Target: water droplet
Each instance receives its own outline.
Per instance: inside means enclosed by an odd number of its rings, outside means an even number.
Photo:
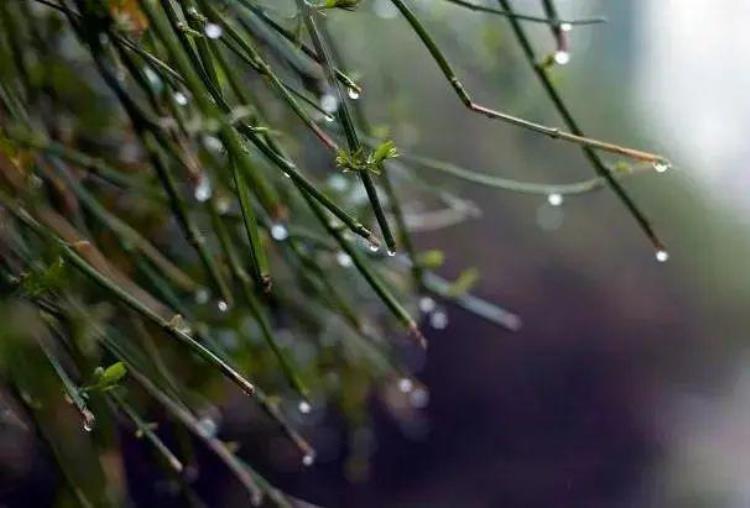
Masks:
[[[315,454],[312,452],[305,454],[302,460],[302,464],[307,467],[309,467],[313,465],[315,461]]]
[[[564,212],[562,206],[550,206],[546,203],[539,206],[536,213],[536,221],[540,228],[545,231],[553,231],[557,230],[562,226],[564,219]]]
[[[188,104],[189,100],[187,96],[183,93],[178,91],[174,93],[173,97],[175,102],[179,105],[184,106]]]
[[[368,246],[368,250],[369,248],[370,252],[377,253],[380,249],[380,245],[379,245],[375,243],[369,243]]]
[[[222,152],[224,148],[223,144],[220,139],[215,136],[209,135],[205,135],[203,139],[204,146],[209,150],[213,152],[218,153]]]
[[[653,163],[653,167],[656,172],[659,173],[663,173],[667,171],[671,168],[671,164],[669,161],[665,160],[658,160]]]
[[[284,174],[285,178],[290,179],[291,179],[291,177],[290,173],[286,172],[284,172]]]
[[[560,25],[560,29],[564,32],[568,32],[571,31],[573,27],[571,23],[561,23]]]
[[[398,383],[398,387],[401,392],[404,393],[408,393],[412,391],[414,386],[412,380],[408,378],[404,377],[406,378],[401,378]]]
[[[326,93],[320,97],[320,106],[323,111],[329,114],[335,113],[338,109],[338,101],[334,94]]]
[[[669,258],[669,253],[665,250],[658,250],[655,255],[657,261],[662,263],[667,261]]]
[[[195,299],[196,303],[201,304],[203,304],[207,303],[210,297],[210,294],[207,288],[200,288],[196,291],[195,295]]]
[[[216,435],[218,430],[218,426],[215,420],[207,416],[200,419],[197,423],[197,427],[199,431],[204,437],[209,438],[214,438]]]
[[[227,312],[229,308],[229,306],[227,302],[223,300],[219,300],[217,303],[217,306],[220,312]]]
[[[410,395],[409,400],[412,406],[416,408],[422,408],[426,407],[429,402],[429,392],[425,389],[420,387],[412,391]]]
[[[298,407],[300,413],[304,414],[308,414],[311,412],[312,408],[311,404],[308,402],[304,400],[303,400],[299,402]]]
[[[200,173],[200,174],[198,183],[195,188],[194,193],[195,199],[200,202],[204,202],[211,198],[212,194],[212,187],[211,180],[205,172]]]
[[[553,206],[558,206],[562,205],[564,199],[561,193],[552,193],[547,196],[548,203]]]
[[[426,314],[434,311],[436,307],[436,303],[434,299],[428,296],[423,296],[425,297],[420,298],[418,306],[419,306],[420,311]]]
[[[217,24],[213,23],[207,23],[204,28],[204,32],[207,37],[211,39],[218,39],[223,35],[223,31],[222,27]]]
[[[559,65],[565,65],[569,62],[571,57],[569,52],[562,50],[558,50],[554,55],[554,61]]]
[[[90,432],[94,429],[96,422],[95,416],[92,412],[87,409],[83,409],[82,413],[83,421],[83,428],[86,432]]]
[[[394,250],[388,249],[386,252],[389,257],[394,257],[396,255],[396,251]]]
[[[337,173],[328,178],[327,184],[335,191],[342,192],[348,189],[349,183],[348,179],[341,174]]]
[[[335,117],[333,115],[327,114],[323,117],[325,121],[331,123],[335,121]]]
[[[342,267],[350,267],[352,264],[352,258],[345,252],[341,251],[336,254],[336,260],[338,264]]]
[[[283,241],[287,239],[289,235],[288,229],[285,225],[278,223],[271,225],[270,233],[272,238],[277,241]]]
[[[231,207],[231,202],[229,198],[225,197],[221,197],[216,201],[217,211],[222,215],[228,213]]]
[[[441,330],[446,328],[448,324],[448,316],[444,310],[438,310],[430,315],[430,324],[434,329]]]
[[[348,89],[347,93],[349,98],[353,100],[356,100],[360,98],[360,93],[357,89],[353,88],[348,88]]]

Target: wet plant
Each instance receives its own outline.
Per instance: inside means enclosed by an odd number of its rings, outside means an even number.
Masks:
[[[552,0],[542,1],[545,17],[517,13],[509,0],[500,0],[497,7],[462,1],[447,2],[506,22],[564,123],[564,128],[542,124],[475,103],[417,9],[409,0],[391,0],[464,107],[480,115],[579,146],[595,173],[591,179],[570,183],[541,184],[501,178],[398,148],[399,140],[377,135],[362,106],[368,94],[355,80],[357,62],[346,62],[327,23],[330,17],[367,15],[368,1],[290,1],[295,14],[285,17],[271,4],[252,0],[15,0],[0,3],[0,253],[2,369],[6,395],[26,414],[61,466],[65,495],[85,506],[121,505],[128,496],[121,472],[123,432],[133,434],[148,446],[187,504],[202,505],[190,482],[200,473],[194,447],[213,452],[246,490],[250,502],[293,505],[296,501],[267,482],[248,456],[224,438],[219,407],[231,397],[260,410],[252,425],[284,438],[266,453],[312,467],[317,453],[304,436],[307,415],[330,408],[343,412],[353,427],[367,427],[366,400],[372,391],[394,385],[420,408],[427,394],[403,362],[403,349],[428,346],[420,321],[439,329],[449,324],[442,303],[452,302],[508,331],[518,330],[522,323],[516,314],[470,293],[478,274],[470,269],[451,282],[434,273],[443,261],[440,251],[419,252],[408,207],[414,193],[431,194],[459,221],[469,216],[471,207],[452,193],[425,183],[420,175],[430,171],[502,191],[543,196],[553,207],[592,191],[611,189],[652,242],[660,262],[669,257],[653,226],[623,187],[624,178],[670,167],[664,156],[585,136],[549,75],[570,57],[567,39],[573,26],[600,24],[604,19],[561,20]],[[548,58],[538,58],[523,24],[547,25],[555,43]]]

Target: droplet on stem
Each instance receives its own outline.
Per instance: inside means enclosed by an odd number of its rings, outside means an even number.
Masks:
[[[289,234],[287,227],[283,224],[279,223],[276,223],[271,226],[270,233],[272,238],[277,241],[283,241],[288,238]]]
[[[552,193],[547,196],[548,203],[553,206],[558,206],[562,205],[564,199],[561,193]]]
[[[200,304],[204,304],[208,302],[210,296],[209,291],[205,288],[200,288],[196,291],[195,295],[195,299],[196,303]]]
[[[299,402],[298,407],[300,413],[304,414],[308,414],[311,412],[312,408],[311,404],[307,401],[303,400]]]
[[[657,261],[662,263],[667,261],[669,258],[669,253],[665,250],[658,250],[655,255]]]
[[[368,246],[369,250],[374,253],[377,253],[380,249],[380,245],[375,243],[369,243]]]
[[[350,267],[352,264],[352,260],[350,256],[346,253],[342,251],[341,251],[336,254],[336,260],[338,264],[342,267]]]
[[[229,308],[229,306],[227,302],[223,300],[219,300],[217,303],[217,306],[220,312],[227,312]]]
[[[320,106],[323,111],[329,114],[335,113],[338,109],[338,102],[337,98],[333,95],[329,93],[326,93],[320,97]]]
[[[204,202],[211,198],[212,194],[212,185],[210,179],[206,173],[202,172],[200,174],[198,183],[195,188],[194,195],[196,200],[200,202]]]
[[[95,415],[91,411],[87,409],[82,409],[83,424],[83,428],[86,432],[90,432],[94,429],[96,422]]]
[[[398,385],[399,390],[403,393],[408,393],[412,391],[414,385],[412,380],[408,378],[404,377],[399,380]]]
[[[564,50],[559,50],[555,52],[554,57],[554,61],[559,65],[566,65],[570,60],[570,53]]]
[[[354,88],[348,88],[348,89],[347,93],[349,98],[353,100],[356,100],[360,98],[360,92]]]
[[[211,39],[216,39],[220,38],[223,34],[223,30],[221,26],[217,24],[213,23],[207,23],[204,28],[204,32],[207,37]]]
[[[175,92],[173,96],[174,100],[178,105],[183,106],[187,105],[189,101],[187,96],[183,93],[178,91],[179,92]]]
[[[315,461],[315,456],[314,452],[309,452],[303,456],[302,463],[305,466],[309,467],[313,465]]]
[[[663,173],[667,171],[671,168],[671,164],[669,161],[665,160],[658,160],[653,163],[653,167],[656,172],[659,173]]]
[[[422,388],[418,388],[411,392],[409,399],[412,406],[416,408],[422,408],[426,407],[429,402],[429,393],[426,389]]]
[[[573,27],[571,23],[561,23],[560,26],[560,30],[564,31],[562,32],[567,32],[571,31]]]

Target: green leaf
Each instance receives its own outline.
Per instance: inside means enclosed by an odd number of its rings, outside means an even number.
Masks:
[[[438,268],[443,265],[445,259],[445,255],[443,251],[435,249],[422,252],[418,255],[417,260],[420,266],[429,269],[434,269]]]
[[[448,294],[452,297],[460,296],[471,290],[479,279],[479,271],[475,268],[470,268],[465,270],[464,270],[452,284],[448,290]]]

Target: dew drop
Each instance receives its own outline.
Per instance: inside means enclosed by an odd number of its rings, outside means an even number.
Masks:
[[[94,428],[96,423],[96,419],[93,413],[87,409],[83,409],[82,413],[83,421],[83,429],[87,432],[91,432]]]
[[[305,454],[302,460],[302,464],[307,467],[309,467],[313,465],[315,461],[315,454],[311,452],[306,454]]]
[[[331,123],[335,121],[335,117],[334,116],[330,114],[327,114],[323,117],[325,121]]]
[[[288,229],[285,225],[278,223],[271,225],[270,233],[272,238],[277,241],[283,241],[287,239],[289,235]]]
[[[403,393],[408,393],[412,391],[414,386],[412,380],[408,378],[404,377],[399,380],[398,385],[399,390]]]
[[[207,23],[204,28],[204,32],[207,37],[211,39],[218,39],[223,35],[223,31],[222,27],[217,24],[213,23]]]
[[[448,317],[445,311],[439,310],[430,315],[430,324],[434,329],[441,330],[446,328],[448,324]]]
[[[211,198],[212,194],[212,185],[210,179],[206,173],[201,173],[199,177],[199,181],[195,188],[194,195],[196,200],[200,202],[204,202]]]
[[[354,88],[348,88],[348,89],[347,93],[349,98],[353,100],[356,100],[360,98],[360,92]]]
[[[654,170],[658,173],[663,173],[667,171],[671,168],[671,165],[669,161],[663,160],[658,160],[653,163],[653,166]]]
[[[163,87],[163,83],[160,77],[154,70],[149,67],[145,67],[144,70],[145,77],[155,90],[160,91]]]
[[[396,255],[396,251],[394,250],[388,249],[386,252],[389,257],[394,257]]]
[[[436,303],[434,299],[428,296],[420,298],[418,306],[421,312],[427,314],[435,310],[436,306]]]
[[[312,408],[311,404],[308,402],[304,400],[303,400],[299,402],[298,406],[298,410],[303,414],[308,414],[311,412]]]
[[[376,253],[380,250],[380,246],[378,244],[374,243],[369,243],[368,246],[370,252]]]
[[[210,135],[206,135],[203,139],[204,146],[209,150],[216,153],[219,153],[223,151],[223,144],[220,139],[215,136]]]
[[[338,109],[338,102],[337,98],[333,95],[329,93],[325,93],[320,100],[320,106],[323,111],[329,114],[335,113]]]
[[[217,303],[217,306],[220,312],[227,312],[229,308],[229,306],[227,302],[223,300],[219,300]]]
[[[222,197],[218,199],[216,204],[218,213],[222,215],[223,215],[229,212],[231,205],[231,200],[225,197]]]
[[[188,104],[188,97],[183,93],[178,91],[174,93],[173,97],[175,102],[179,105],[184,106]]]
[[[341,251],[336,254],[336,260],[338,264],[342,267],[350,267],[352,264],[352,258],[346,253],[342,251]]]
[[[662,263],[668,261],[669,257],[669,253],[665,250],[658,250],[655,255],[657,261]]]
[[[571,57],[569,52],[562,50],[558,50],[554,55],[554,61],[559,65],[565,65],[569,62]]]
[[[203,417],[197,422],[197,426],[199,431],[201,435],[207,438],[214,438],[216,435],[218,430],[218,426],[215,420],[209,417]]]
[[[547,200],[550,205],[554,206],[558,206],[562,205],[564,199],[561,193],[552,193],[547,196]]]
[[[573,27],[571,23],[561,23],[560,25],[560,29],[564,32],[568,32],[571,31]]]

